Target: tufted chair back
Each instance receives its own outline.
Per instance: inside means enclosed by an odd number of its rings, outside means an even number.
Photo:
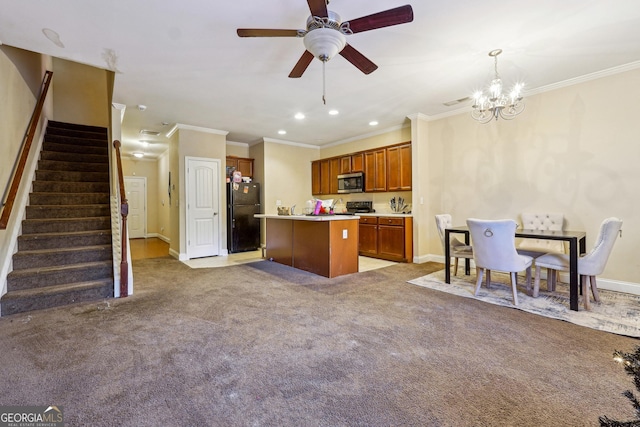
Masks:
[[[523,229],[532,230],[543,230],[562,231],[564,221],[563,214],[557,213],[522,213],[521,216]],[[548,240],[544,239],[521,239],[517,246],[518,250],[545,253],[566,253],[565,243],[561,241]]]
[[[476,267],[490,270],[494,270],[506,272],[518,272],[527,269],[531,264],[531,258],[519,255],[516,250],[515,245],[515,232],[518,224],[513,220],[509,219],[503,220],[483,220],[470,218],[467,221],[474,249],[474,258]]]
[[[606,219],[602,222],[598,236],[593,248],[588,254],[580,258],[579,263],[579,271],[580,275],[591,276],[598,276],[603,272],[619,232],[622,226],[622,221],[614,217]]]
[[[445,229],[452,227],[452,218],[450,214],[439,214],[435,215],[435,219],[438,231],[444,251]],[[450,235],[450,244],[451,248],[462,247],[466,245],[455,237]]]

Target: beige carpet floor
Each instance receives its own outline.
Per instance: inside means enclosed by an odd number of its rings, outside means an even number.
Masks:
[[[621,392],[634,387],[622,367],[612,361],[613,350],[632,351],[639,340],[409,284],[410,280],[441,270],[442,264],[401,265],[329,279],[266,261],[222,268],[193,269],[171,258],[134,261],[135,294],[129,298],[49,310],[0,318],[0,405],[56,405],[63,408],[68,426],[537,426],[597,426],[601,414],[617,419],[632,419],[634,410]]]

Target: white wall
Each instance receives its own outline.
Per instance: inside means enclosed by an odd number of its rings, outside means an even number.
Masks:
[[[640,179],[639,108],[640,90],[640,70],[635,70],[525,98],[526,110],[513,121],[494,121],[485,125],[476,123],[467,113],[428,122],[426,131],[413,141],[421,146],[418,156],[420,195],[426,197],[426,208],[418,224],[427,230],[427,242],[419,247],[419,256],[443,253],[432,218],[439,213],[452,213],[455,224],[463,224],[467,217],[519,219],[520,212],[562,212],[565,217],[565,229],[586,230],[588,250],[592,247],[602,220],[613,215],[624,220],[622,238],[617,240],[603,277],[609,280],[640,284],[640,264],[636,260],[640,242],[638,183]]]

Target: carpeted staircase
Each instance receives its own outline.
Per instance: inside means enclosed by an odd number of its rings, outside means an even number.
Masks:
[[[49,121],[25,219],[22,223],[22,234],[18,239],[18,252],[13,255],[13,270],[7,277],[7,293],[0,300],[2,316],[28,311],[54,307],[82,301],[98,300],[113,297],[113,276],[109,185],[108,134],[106,128],[71,124]]]

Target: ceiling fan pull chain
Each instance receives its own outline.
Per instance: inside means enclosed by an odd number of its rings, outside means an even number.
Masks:
[[[322,95],[323,104],[326,105],[326,101],[325,97],[326,91],[326,84],[325,73],[325,69],[326,61],[322,61],[323,67],[323,97]]]

